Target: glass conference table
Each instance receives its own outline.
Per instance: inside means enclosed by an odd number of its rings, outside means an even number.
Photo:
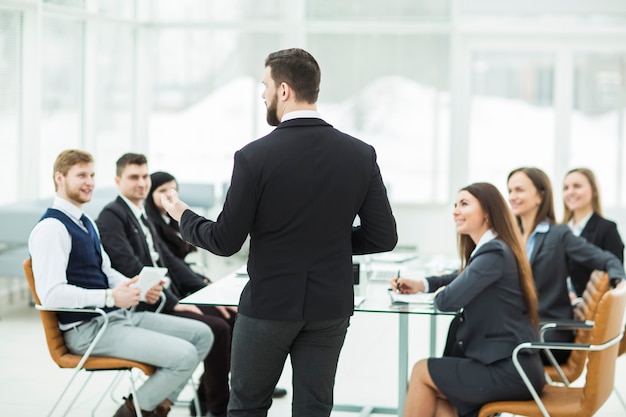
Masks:
[[[335,404],[332,410],[358,413],[362,416],[373,414],[388,414],[401,416],[404,407],[408,378],[409,318],[410,314],[430,316],[430,356],[438,356],[436,351],[437,333],[437,316],[453,314],[438,311],[431,302],[409,303],[392,303],[389,291],[389,284],[384,281],[377,281],[369,280],[355,292],[355,313],[372,313],[395,314],[398,318],[398,386],[397,407],[382,407],[362,405],[353,405]],[[242,268],[236,272],[232,273],[208,286],[179,301],[188,304],[234,306],[238,305],[241,292],[249,279]]]

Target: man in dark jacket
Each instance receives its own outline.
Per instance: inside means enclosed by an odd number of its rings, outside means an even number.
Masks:
[[[334,379],[339,355],[354,307],[352,255],[393,250],[397,242],[396,225],[372,146],[337,130],[323,120],[316,109],[320,80],[320,69],[315,59],[307,52],[300,49],[289,49],[270,54],[266,60],[263,81],[268,123],[277,127],[270,134],[249,144],[235,154],[234,171],[222,212],[215,222],[193,213],[179,198],[174,190],[163,196],[163,203],[170,215],[179,222],[183,239],[218,255],[229,256],[239,251],[246,238],[250,236],[248,267],[249,281],[242,293],[233,338],[229,416],[265,416],[271,403],[270,394],[281,374],[286,358],[290,354],[293,370],[293,415],[328,416],[332,410]],[[357,215],[361,226],[352,227]]]
[[[137,276],[144,266],[158,266],[167,268],[171,284],[166,294],[167,298],[163,313],[202,321],[212,329],[215,339],[212,349],[204,361],[205,372],[201,378],[198,394],[201,405],[201,415],[205,415],[207,411],[216,416],[225,415],[229,397],[229,388],[228,375],[230,368],[230,350],[235,311],[230,311],[224,307],[215,307],[180,304],[178,299],[207,285],[207,281],[196,273],[182,260],[174,255],[160,239],[145,214],[143,203],[150,187],[150,179],[146,157],[140,154],[126,153],[117,162],[116,183],[121,194],[103,209],[97,218],[97,224],[100,229],[102,244],[110,255],[113,268],[129,277]]]

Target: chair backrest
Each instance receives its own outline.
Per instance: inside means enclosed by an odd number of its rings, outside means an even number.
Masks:
[[[599,303],[602,297],[611,287],[608,273],[599,270],[595,270],[591,273],[590,278],[582,295],[582,301],[575,310],[575,318],[582,320],[593,320],[595,314]]]
[[[575,310],[577,319],[582,320],[589,320],[593,321],[600,301],[604,294],[610,290],[610,282],[608,274],[604,271],[594,270],[591,274],[585,290],[582,295],[582,302],[578,304]],[[566,363],[562,364],[561,367],[569,382],[572,382],[581,376],[585,368],[588,351],[579,350],[572,351]],[[585,330],[579,330],[576,335],[574,343],[588,344],[591,337],[591,331]],[[560,381],[559,375],[553,366],[546,366],[545,371],[554,381]]]
[[[70,368],[76,366],[81,357],[70,353],[65,343],[62,332],[59,327],[56,312],[39,310],[50,355],[56,364],[62,368]],[[27,282],[29,286],[33,299],[37,305],[42,305],[36,292],[35,285],[34,276],[32,268],[32,260],[29,258],[23,262],[23,267]]]
[[[590,351],[588,356],[586,378],[586,382],[583,388],[584,395],[580,405],[584,415],[593,415],[601,407],[611,394],[614,386],[616,361],[619,344],[617,343],[601,351]],[[609,341],[622,334],[624,327],[623,319],[626,306],[626,281],[607,292],[600,301],[595,317],[595,324],[591,332],[589,343],[593,345],[600,345]]]

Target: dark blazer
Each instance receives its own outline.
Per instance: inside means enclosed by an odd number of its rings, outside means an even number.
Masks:
[[[573,313],[567,287],[568,267],[571,260],[584,264],[589,268],[606,271],[611,279],[625,279],[624,269],[621,263],[612,253],[602,250],[583,239],[574,235],[567,225],[560,225],[551,225],[548,232],[536,234],[533,252],[529,260],[531,265],[539,303],[539,315],[542,320],[559,319],[572,319]],[[455,279],[457,272],[448,275],[428,277],[429,291],[433,291],[442,286],[447,285]]]
[[[573,313],[566,282],[569,275],[569,264],[570,260],[586,265],[588,268],[606,271],[611,279],[625,279],[624,269],[620,260],[611,253],[603,250],[581,238],[574,235],[566,224],[552,225],[547,233],[537,233],[533,253],[529,256],[538,295],[540,319],[569,319],[573,317]]]
[[[130,208],[120,196],[103,208],[96,221],[100,232],[102,245],[110,256],[112,267],[128,277],[135,277],[144,266],[153,266],[152,260],[144,231]],[[198,275],[193,272],[185,262],[173,254],[160,240],[156,232],[153,228],[151,233],[160,257],[159,266],[168,268],[168,275],[172,282],[172,291],[166,291],[167,303],[165,308],[169,311],[178,301],[178,297],[182,297],[201,288],[206,285]]]
[[[315,118],[300,118],[283,122],[268,135],[249,144],[235,153],[233,174],[222,212],[214,223],[188,210],[183,213],[179,228],[184,239],[217,255],[229,256],[239,251],[246,238],[250,236],[248,271],[250,280],[240,297],[239,313],[255,318],[275,320],[329,320],[350,316],[353,310],[352,255],[388,251],[394,248],[397,242],[396,225],[377,163],[374,147],[335,129],[323,120]],[[360,227],[352,227],[357,214],[360,220]]]
[[[620,236],[615,223],[602,217],[595,213],[593,213],[582,232],[581,236],[591,243],[606,251],[613,253],[623,264],[624,256],[624,244]],[[569,268],[570,276],[574,287],[578,296],[581,296],[584,291],[593,269],[583,264],[570,259]]]
[[[482,245],[470,259],[465,269],[440,292],[435,296],[435,305],[442,311],[462,311],[457,318],[457,325],[454,343],[463,356],[475,359],[486,365],[506,358],[510,358],[513,350],[519,343],[537,340],[537,331],[530,321],[520,285],[517,263],[509,246],[501,240],[496,238]]]

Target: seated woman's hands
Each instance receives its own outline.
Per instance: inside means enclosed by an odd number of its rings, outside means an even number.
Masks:
[[[411,294],[425,291],[424,281],[420,279],[412,279],[404,277],[398,277],[390,280],[390,284],[393,291],[404,294]]]

